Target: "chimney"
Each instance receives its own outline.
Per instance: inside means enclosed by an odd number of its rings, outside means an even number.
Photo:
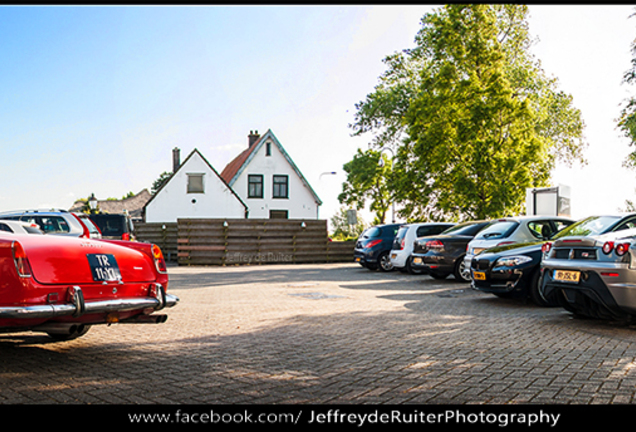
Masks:
[[[248,138],[249,147],[250,147],[255,143],[257,142],[260,137],[257,130],[255,131],[250,131],[250,135],[249,133]]]
[[[173,150],[173,173],[177,171],[180,166],[180,149],[176,147]]]

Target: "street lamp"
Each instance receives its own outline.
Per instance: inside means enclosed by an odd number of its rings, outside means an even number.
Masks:
[[[391,160],[392,162],[391,170],[393,170],[396,155],[393,149],[389,147],[382,147],[384,148],[380,149],[380,153],[381,153],[385,150],[387,150],[391,152],[392,156]],[[392,208],[392,223],[396,223],[395,216],[395,203],[393,199],[391,204]],[[382,158],[380,156],[379,164],[380,168],[384,166],[384,162]]]
[[[98,201],[97,200],[94,195],[94,193],[92,193],[88,201],[91,212],[92,213],[94,213],[96,210]]]

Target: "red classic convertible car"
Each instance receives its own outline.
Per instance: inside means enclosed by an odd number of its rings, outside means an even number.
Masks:
[[[165,260],[159,247],[150,243],[86,239],[72,237],[8,233],[0,232],[0,332],[34,331],[47,333],[55,339],[64,340],[73,339],[86,333],[91,325],[119,323],[160,323],[166,321],[166,315],[153,313],[177,304],[178,298],[167,293],[168,277]]]

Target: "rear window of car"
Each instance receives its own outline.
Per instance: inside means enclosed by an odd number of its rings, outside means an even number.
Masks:
[[[106,214],[102,214],[98,215],[91,215],[90,217],[93,222],[98,226],[101,231],[102,235],[107,236],[119,236],[130,231],[129,227],[127,227],[126,220],[125,216],[120,215]]]
[[[404,226],[400,227],[396,235],[396,239],[400,240],[404,238],[409,228],[408,226]]]
[[[593,216],[577,222],[562,230],[556,234],[553,238],[554,239],[562,238],[568,236],[591,236],[600,234],[605,232],[620,220],[620,217],[612,216],[605,216],[599,217]]]
[[[426,226],[421,226],[417,228],[416,235],[417,238],[421,237],[438,234],[444,231],[445,227],[441,225],[424,225]]]
[[[516,221],[501,221],[493,224],[478,233],[478,234],[475,238],[480,240],[501,239],[509,237],[516,229],[520,224]]]
[[[442,232],[442,234],[447,235],[460,235],[473,236],[477,234],[481,230],[488,226],[490,224],[487,222],[466,222],[454,226]]]

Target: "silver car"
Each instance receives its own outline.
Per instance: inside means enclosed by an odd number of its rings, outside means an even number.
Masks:
[[[550,302],[561,306],[574,314],[593,318],[615,320],[630,320],[636,317],[636,214],[622,217],[612,216],[594,217],[586,219],[587,223],[580,228],[587,228],[545,244],[542,264],[541,295]]]
[[[12,211],[0,213],[0,220],[9,220],[26,222],[30,224],[36,224],[44,234],[62,235],[87,238],[101,238],[101,234],[99,230],[86,214],[69,212],[64,210],[25,210],[23,211]]]
[[[472,259],[483,251],[498,246],[546,240],[553,236],[555,233],[575,222],[572,219],[555,216],[520,216],[518,217],[501,218],[491,225],[477,234],[468,244],[464,261],[466,268],[470,268]]]

